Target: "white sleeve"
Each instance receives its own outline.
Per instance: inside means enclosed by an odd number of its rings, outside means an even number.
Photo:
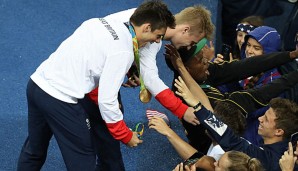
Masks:
[[[133,59],[133,53],[127,52],[117,52],[117,53],[107,57],[105,62],[103,68],[99,81],[98,99],[98,103],[103,119],[108,123],[115,123],[123,119],[122,113],[119,108],[118,95],[119,90],[122,84],[128,70],[131,66],[134,58]]]
[[[141,48],[139,52],[140,58],[140,72],[143,79],[146,87],[154,97],[162,91],[168,88],[160,78],[158,74],[158,69],[156,63],[156,56],[159,51],[161,47],[162,43],[161,42],[159,43],[147,43],[147,45],[146,46]]]

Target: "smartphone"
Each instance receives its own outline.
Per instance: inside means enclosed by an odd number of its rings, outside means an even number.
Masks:
[[[295,150],[297,145],[298,137],[298,132],[295,132],[297,133],[293,133],[291,136],[291,139],[290,140],[292,144],[294,152]]]
[[[229,54],[231,53],[232,47],[226,44],[223,44],[222,46],[222,50],[221,55],[223,55],[223,60],[228,61],[230,61],[230,57]]]
[[[183,166],[185,167],[186,165],[190,167],[192,165],[196,163],[200,158],[204,156],[204,154],[199,152],[194,153],[190,158],[189,158],[183,162]]]

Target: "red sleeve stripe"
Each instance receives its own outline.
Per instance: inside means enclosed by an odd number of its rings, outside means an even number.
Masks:
[[[181,100],[177,97],[174,94],[170,89],[166,89],[164,90],[155,96],[156,100],[157,100],[165,107],[177,116],[179,117],[177,118],[182,118],[184,114],[188,107],[187,105],[183,104]]]
[[[115,123],[106,123],[108,129],[113,137],[117,140],[119,140],[125,144],[129,142],[131,139],[133,134],[131,130],[128,128],[123,120],[122,120],[120,121],[119,121]]]

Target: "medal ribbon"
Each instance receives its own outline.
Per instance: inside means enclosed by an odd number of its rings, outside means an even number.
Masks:
[[[132,36],[133,44],[134,58],[137,68],[139,74],[140,84],[140,90],[143,91],[141,90],[145,89],[144,81],[143,80],[140,73],[140,63],[139,54],[138,43],[137,39],[136,34],[133,27],[129,22],[128,25],[127,23],[130,32]]]

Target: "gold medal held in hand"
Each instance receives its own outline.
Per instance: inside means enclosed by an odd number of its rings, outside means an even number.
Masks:
[[[141,102],[146,103],[148,103],[151,99],[152,96],[150,92],[145,88],[141,89],[139,96]]]

